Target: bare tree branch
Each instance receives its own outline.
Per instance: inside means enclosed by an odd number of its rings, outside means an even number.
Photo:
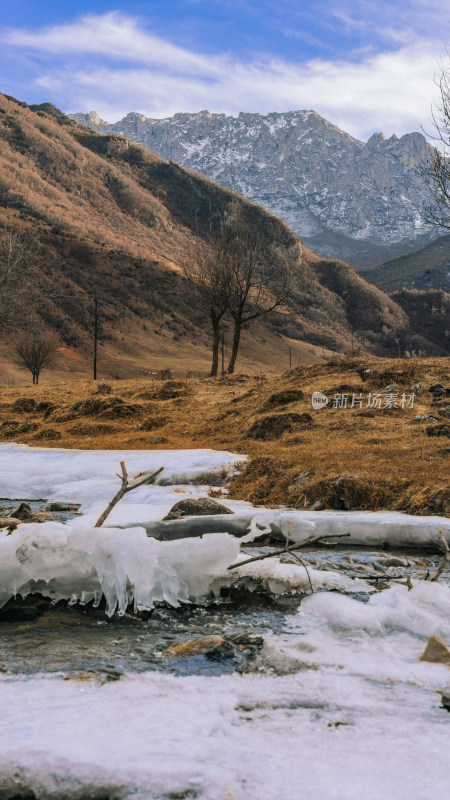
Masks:
[[[249,563],[265,559],[271,557],[294,551],[302,548],[313,543],[320,542],[325,545],[328,544],[332,544],[328,541],[322,541],[326,540],[351,536],[350,533],[337,533],[335,534],[324,534],[309,538],[300,543],[293,544],[273,551],[249,558],[231,565],[228,568],[228,570],[235,569]]]
[[[432,137],[437,143],[426,162],[421,168],[421,173],[427,183],[432,196],[432,200],[426,209],[426,219],[430,224],[450,230],[450,67],[441,62],[439,75],[435,82],[439,90],[440,98],[431,110],[432,122],[435,133]]]
[[[30,248],[19,232],[3,228],[0,232],[0,330],[14,330],[24,325],[29,318],[31,307],[29,300],[29,287],[31,280],[32,261]]]
[[[291,267],[294,260],[298,260],[300,246],[275,247],[263,228],[261,220],[252,216],[236,202],[231,201],[226,205],[210,210],[207,222],[201,230],[198,226],[198,238],[182,269],[195,288],[211,321],[213,332],[213,360],[210,375],[217,376],[220,322],[228,314],[233,320],[233,340],[228,372],[234,371],[243,326],[281,307],[289,296]]]
[[[37,311],[43,299],[57,296],[59,280],[54,273],[43,272],[39,263],[39,250],[32,240],[18,231],[4,227],[0,228],[0,333],[9,332],[14,332],[19,329],[25,329],[35,322]]]
[[[230,277],[230,295],[228,305],[228,311],[233,320],[233,340],[228,372],[233,374],[239,349],[242,329],[244,325],[272,312],[283,305],[289,296],[291,290],[290,279],[290,269],[293,257],[298,258],[298,251],[288,253],[267,243],[267,238],[259,227],[245,219],[242,210],[238,208],[232,208],[228,223],[232,230],[233,235],[229,269]]]
[[[121,471],[121,475],[117,476],[121,479],[121,486],[116,494],[111,500],[96,522],[94,527],[101,527],[115,506],[122,498],[127,493],[141,486],[153,484],[156,478],[165,468],[161,467],[151,472],[140,473],[134,476],[130,483],[125,461],[120,461]]]

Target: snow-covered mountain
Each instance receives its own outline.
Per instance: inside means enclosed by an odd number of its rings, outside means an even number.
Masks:
[[[261,204],[284,220],[310,246],[326,255],[338,256],[361,266],[371,266],[424,245],[439,234],[424,222],[423,208],[427,200],[427,188],[417,169],[427,156],[429,148],[423,135],[417,132],[386,140],[381,133],[375,134],[364,144],[330,123],[313,111],[298,111],[268,114],[242,113],[235,117],[202,111],[194,114],[180,113],[165,119],[150,119],[136,113],[130,113],[117,123],[108,124],[94,112],[73,114],[74,118],[99,131],[121,133],[166,158],[193,169]]]

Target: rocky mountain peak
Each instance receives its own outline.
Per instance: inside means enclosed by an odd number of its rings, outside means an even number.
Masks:
[[[91,111],[86,115],[88,124],[96,127],[103,126],[101,127],[108,126],[108,123],[101,118],[96,111]]]
[[[328,256],[338,256],[359,265],[372,266],[400,254],[421,247],[438,234],[425,223],[423,210],[427,197],[427,188],[417,169],[430,151],[423,134],[416,132],[398,138],[395,134],[386,140],[382,133],[374,133],[365,144],[329,122],[311,109],[266,114],[243,112],[234,117],[203,110],[196,113],[178,113],[167,119],[151,119],[134,112],[112,125],[95,121],[91,114],[75,114],[75,118],[101,132],[115,132],[132,139],[169,160],[176,161],[246,196],[282,218],[310,246]]]

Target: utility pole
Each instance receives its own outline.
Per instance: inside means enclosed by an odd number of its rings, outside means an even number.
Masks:
[[[222,377],[225,373],[224,362],[224,332],[222,328],[221,337],[221,350],[222,370]]]
[[[94,337],[93,360],[93,379],[96,380],[97,378],[97,354],[98,332],[98,303],[97,290],[95,290],[94,297]],[[56,296],[66,298],[75,299],[79,300],[79,295],[62,294]]]
[[[97,292],[95,292],[94,299],[94,347],[93,370],[93,379],[96,380],[97,378],[97,352],[98,330],[98,303]]]

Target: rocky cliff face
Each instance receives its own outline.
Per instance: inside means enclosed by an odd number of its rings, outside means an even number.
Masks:
[[[356,140],[312,111],[260,114],[242,113],[235,117],[203,111],[195,114],[180,113],[169,119],[150,119],[133,112],[115,124],[107,124],[94,112],[72,116],[99,131],[116,132],[128,137],[161,155],[197,171],[261,204],[284,220],[308,244],[326,255],[344,258],[360,266],[371,266],[424,245],[437,234],[424,223],[423,208],[428,192],[416,168],[427,157],[428,145],[420,132],[385,140],[382,134],[374,134],[366,144]]]

